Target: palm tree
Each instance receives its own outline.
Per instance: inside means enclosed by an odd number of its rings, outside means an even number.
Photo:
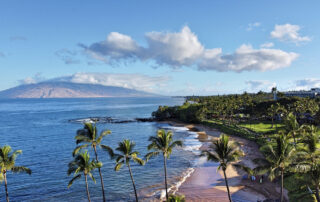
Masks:
[[[102,131],[100,135],[98,137],[98,130],[97,132],[96,122],[94,125],[90,122],[86,122],[85,124],[84,122],[84,128],[77,131],[77,135],[75,137],[76,140],[76,144],[84,143],[86,143],[76,147],[73,152],[73,156],[75,156],[81,149],[86,148],[90,146],[94,149],[95,157],[96,161],[98,162],[97,146],[99,146],[103,149],[109,152],[109,153],[112,157],[112,149],[108,146],[101,144],[102,139],[107,135],[111,134],[111,130],[106,130]],[[104,202],[106,201],[105,196],[103,179],[102,175],[101,170],[99,167],[98,169],[100,177],[102,193]]]
[[[320,151],[317,147],[320,141],[320,137],[317,133],[317,127],[313,126],[303,126],[303,135],[302,140],[301,142],[305,144],[305,147],[300,147],[299,150],[298,154],[295,160],[297,162],[295,166],[294,167],[294,172],[298,172],[303,174],[303,178],[306,183],[312,187],[315,187],[315,191],[312,192],[315,196],[318,202],[320,202],[320,197],[319,193],[320,185]]]
[[[157,131],[157,135],[149,137],[149,141],[151,141],[151,142],[148,146],[148,150],[154,150],[145,155],[147,161],[152,157],[156,156],[162,153],[164,162],[165,183],[166,197],[167,202],[169,198],[168,192],[167,179],[167,159],[171,157],[170,156],[174,147],[178,146],[182,146],[182,141],[178,140],[177,141],[173,141],[173,134],[171,130],[167,132],[163,129]]]
[[[275,127],[274,126],[274,118],[277,112],[277,108],[275,104],[274,106],[273,104],[268,108],[267,112],[268,110],[268,115],[270,116],[272,120],[272,124],[271,128]]]
[[[114,154],[115,159],[116,157],[116,162],[115,171],[119,171],[124,163],[126,164],[129,170],[130,175],[134,190],[135,194],[136,201],[138,202],[138,198],[135,184],[132,173],[130,165],[130,162],[131,160],[139,164],[140,165],[144,165],[145,162],[141,159],[138,157],[139,153],[140,152],[134,151],[135,144],[134,142],[127,139],[126,139],[121,142],[119,142],[118,147],[115,149],[121,153],[119,154]]]
[[[12,149],[10,146],[6,145],[7,146],[0,147],[0,166],[1,170],[0,175],[0,181],[4,180],[5,184],[6,200],[9,202],[9,198],[7,184],[7,172],[10,171],[14,173],[24,172],[30,175],[31,175],[32,171],[28,168],[23,166],[17,166],[15,165],[15,161],[18,155],[22,153],[22,150],[17,150],[13,152],[12,153]]]
[[[210,146],[210,150],[206,150],[201,153],[206,156],[208,161],[220,162],[219,163],[218,171],[220,169],[224,170],[223,171],[226,185],[229,199],[230,202],[232,202],[226,172],[227,167],[232,163],[237,161],[240,157],[244,155],[242,151],[240,150],[238,145],[234,142],[229,140],[228,136],[224,134],[222,134],[217,140],[213,140],[212,144]]]
[[[272,182],[276,177],[281,176],[281,197],[280,201],[282,202],[283,200],[283,183],[284,173],[292,164],[292,162],[295,156],[295,150],[291,143],[289,142],[287,137],[282,133],[281,133],[276,137],[276,141],[275,145],[271,143],[268,144],[262,147],[261,150],[265,155],[265,159],[263,158],[254,159],[254,163],[260,164],[257,169],[260,173],[267,173],[269,174],[269,178]]]
[[[288,133],[288,136],[293,138],[295,146],[296,148],[297,141],[296,139],[300,132],[300,126],[297,120],[295,115],[293,113],[289,113],[286,118],[285,121],[286,132]]]
[[[90,156],[87,150],[84,152],[80,153],[75,156],[73,161],[70,162],[68,166],[69,167],[67,173],[68,175],[72,175],[70,174],[74,173],[74,177],[69,181],[68,188],[72,185],[74,181],[80,179],[82,174],[83,174],[85,178],[86,188],[88,200],[89,202],[91,201],[90,196],[87,177],[88,175],[95,183],[96,181],[91,172],[96,168],[99,168],[103,165],[101,164],[103,163],[92,160],[90,162]]]

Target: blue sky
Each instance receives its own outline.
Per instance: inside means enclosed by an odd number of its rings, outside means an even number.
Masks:
[[[0,1],[0,91],[24,83],[32,83],[57,78],[74,82],[95,83],[120,86],[155,92],[168,95],[241,93],[245,91],[254,92],[261,90],[268,90],[275,85],[281,90],[296,89],[307,89],[311,87],[320,87],[320,42],[319,1],[273,1],[269,0],[251,1],[135,1],[72,1],[47,1],[39,0],[21,1]]]

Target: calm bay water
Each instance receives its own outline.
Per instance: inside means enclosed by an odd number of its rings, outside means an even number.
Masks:
[[[83,128],[81,124],[68,122],[72,119],[78,119],[90,117],[110,117],[122,119],[133,119],[137,117],[150,117],[152,111],[156,110],[159,105],[180,105],[184,100],[180,98],[101,98],[97,99],[32,99],[0,100],[0,145],[9,145],[15,150],[20,149],[24,152],[17,159],[16,164],[26,166],[32,169],[32,175],[22,174],[8,175],[9,194],[11,201],[86,201],[86,197],[84,179],[80,179],[67,190],[67,185],[72,176],[67,176],[66,172],[68,163],[72,160],[72,152],[75,146],[74,137],[77,129]],[[188,168],[192,167],[196,158],[193,148],[199,146],[194,134],[186,131],[182,128],[175,128],[164,124],[131,122],[133,123],[114,124],[110,123],[98,124],[98,130],[110,129],[112,134],[104,138],[103,143],[115,148],[118,142],[124,139],[130,139],[136,142],[136,148],[142,156],[146,154],[146,148],[149,136],[154,135],[159,128],[174,129],[174,138],[185,140],[186,146],[175,151],[168,162],[168,170],[171,184],[177,183],[184,174]],[[114,161],[110,160],[106,153],[99,151],[99,160],[103,162],[102,172],[104,179],[107,201],[129,201],[134,199],[132,186],[127,168],[123,167],[119,173],[114,171]],[[163,171],[162,156],[151,160],[143,167],[132,164],[132,169],[139,193],[146,200],[153,199],[163,187]],[[101,192],[98,173],[93,173],[97,180],[97,185],[90,181],[89,187],[93,201],[101,201]],[[0,186],[0,201],[5,201],[4,184]]]

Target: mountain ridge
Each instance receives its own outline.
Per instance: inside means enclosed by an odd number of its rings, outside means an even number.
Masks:
[[[0,91],[0,98],[88,98],[111,97],[152,97],[161,96],[154,94],[150,93],[127,88],[112,86],[106,86],[98,84],[94,84],[76,83],[61,81],[49,82],[47,81],[34,84],[26,84],[14,87],[6,90]]]

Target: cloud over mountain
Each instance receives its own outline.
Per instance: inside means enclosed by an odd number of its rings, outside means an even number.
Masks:
[[[172,68],[191,67],[203,71],[233,71],[237,72],[248,71],[265,71],[278,69],[290,66],[293,61],[298,57],[298,53],[288,52],[278,49],[273,49],[267,46],[255,50],[251,45],[243,44],[233,53],[224,54],[221,48],[206,49],[199,40],[196,34],[192,32],[188,26],[184,26],[180,32],[150,32],[145,35],[147,44],[145,47],[139,44],[134,40],[130,36],[115,32],[111,32],[104,41],[97,42],[87,46],[82,44],[80,45],[85,51],[89,55],[93,58],[110,64],[114,61],[139,60],[143,61],[150,60],[155,62],[159,65],[166,65]]]
[[[160,88],[164,87],[171,77],[165,76],[149,76],[141,74],[120,74],[98,73],[77,73],[70,76],[61,77],[52,79],[49,81],[61,81],[74,83],[93,84],[98,84],[106,86],[112,86],[121,87],[138,90],[149,92],[156,92]]]

